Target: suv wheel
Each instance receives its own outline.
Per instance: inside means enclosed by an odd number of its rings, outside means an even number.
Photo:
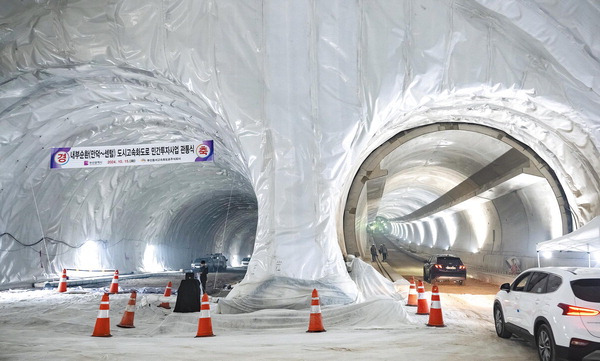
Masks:
[[[538,352],[539,358],[542,361],[556,361],[556,348],[553,337],[552,332],[549,326],[545,324],[541,324],[537,331],[536,338],[536,344]]]
[[[513,335],[512,334],[511,332],[507,331],[506,326],[504,319],[503,314],[501,307],[497,304],[495,305],[494,306],[494,317],[495,329],[498,336],[502,338],[509,338]]]

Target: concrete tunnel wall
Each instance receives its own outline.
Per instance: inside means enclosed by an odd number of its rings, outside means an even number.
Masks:
[[[396,227],[391,236],[398,244],[421,254],[449,253],[459,255],[465,263],[487,271],[510,274],[511,270],[507,260],[516,257],[519,261],[521,270],[537,266],[536,243],[553,238],[552,229],[548,227],[548,210],[535,207],[541,205],[545,207],[557,206],[535,201],[536,194],[548,192],[548,188],[542,189],[534,187],[504,196],[482,207],[453,215],[451,222],[445,222],[440,219],[430,222],[423,222],[420,226]],[[587,255],[578,253],[556,255],[550,260],[541,260],[542,265],[571,266],[587,267],[588,263]],[[473,222],[475,218],[486,223],[485,231],[476,231]],[[447,224],[452,224],[453,229],[449,231]],[[478,217],[473,217],[473,212],[478,213]],[[520,198],[527,198],[526,203]]]

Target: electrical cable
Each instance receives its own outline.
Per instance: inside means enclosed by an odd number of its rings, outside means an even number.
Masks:
[[[57,240],[50,237],[45,236],[41,238],[37,241],[33,243],[29,244],[24,243],[20,241],[10,233],[9,232],[5,232],[1,234],[0,235],[0,239],[5,236],[7,236],[11,238],[16,242],[25,247],[31,247],[45,241],[50,243],[53,244],[62,244],[68,247],[76,249],[76,248],[80,248],[83,244],[83,243],[79,245],[75,246],[68,244],[68,243],[61,240]]]

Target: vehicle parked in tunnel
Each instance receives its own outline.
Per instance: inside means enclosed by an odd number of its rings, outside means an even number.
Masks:
[[[455,281],[462,285],[465,283],[467,271],[465,266],[460,258],[456,256],[448,254],[438,254],[430,257],[424,262],[423,269],[423,277],[425,281],[432,283],[439,281]]]
[[[574,268],[544,267],[542,268],[533,268],[521,273],[511,284],[504,283],[495,297],[493,312],[496,332],[499,337],[508,338],[515,334],[525,339],[533,341],[537,348],[540,361],[550,361],[565,358],[569,360],[600,360],[600,268]]]
[[[251,257],[244,257],[241,262],[242,267],[248,267]]]
[[[227,270],[227,263],[228,259],[221,253],[215,253],[196,258],[191,264],[192,270],[197,271],[199,270],[201,265],[201,261],[205,260],[209,272],[222,271]]]

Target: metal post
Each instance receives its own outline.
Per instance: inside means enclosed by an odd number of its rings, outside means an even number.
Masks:
[[[587,255],[588,253],[588,268],[591,268],[591,254],[589,248],[589,243],[587,246],[588,250]]]

